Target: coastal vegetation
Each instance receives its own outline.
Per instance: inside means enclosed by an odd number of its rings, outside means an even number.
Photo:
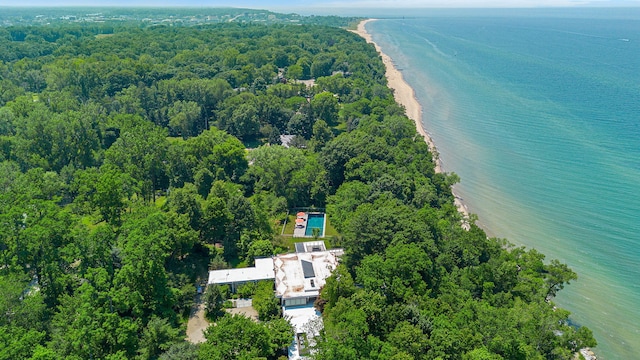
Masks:
[[[0,295],[0,359],[209,359],[278,358],[293,337],[290,327],[279,316],[263,286],[258,291],[259,323],[240,316],[220,315],[200,346],[185,342],[184,326],[196,294],[196,284],[202,282],[208,269],[224,268],[287,249],[287,241],[277,234],[290,207],[324,206],[337,233],[329,242],[346,250],[340,266],[328,280],[316,305],[323,313],[324,329],[316,340],[314,357],[321,359],[570,359],[578,348],[596,345],[589,329],[570,326],[568,312],[553,306],[553,296],[577,275],[565,265],[499,239],[490,239],[473,222],[466,231],[450,190],[458,176],[436,172],[430,150],[387,86],[384,66],[374,48],[358,36],[336,26],[239,23],[169,26],[125,22],[118,24],[66,24],[0,27]],[[314,22],[345,26],[345,20],[329,18]],[[293,135],[289,148],[279,145],[282,134]],[[221,301],[210,312],[220,312]],[[218,293],[204,294],[222,300]]]

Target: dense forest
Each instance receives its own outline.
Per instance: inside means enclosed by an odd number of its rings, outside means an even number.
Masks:
[[[323,314],[324,328],[315,340],[315,359],[570,359],[578,348],[596,345],[589,329],[570,326],[568,311],[553,306],[553,297],[577,275],[558,261],[545,262],[542,254],[487,237],[473,222],[464,230],[450,190],[458,176],[435,172],[431,152],[386,85],[384,65],[373,47],[356,35],[336,26],[232,23],[178,27],[96,23],[0,27],[0,359],[278,359],[294,336],[286,320],[274,315],[255,322],[240,316],[221,315],[206,333],[207,341],[196,346],[185,341],[184,328],[197,288],[208,270],[250,264],[253,258],[288,251],[289,244],[277,227],[291,207],[323,207],[339,234],[328,241],[346,250],[341,264],[329,280],[316,304]],[[282,134],[294,135],[289,148],[279,145]]]

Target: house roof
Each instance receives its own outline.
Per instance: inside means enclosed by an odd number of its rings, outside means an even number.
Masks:
[[[256,258],[254,267],[230,269],[217,270],[209,272],[208,284],[226,284],[250,281],[269,280],[273,280],[275,276],[273,260],[272,258]]]
[[[297,250],[306,250],[306,252],[301,252],[278,255],[270,258],[256,258],[254,267],[210,271],[208,284],[226,284],[265,280],[275,280],[276,296],[286,299],[293,298],[318,296],[320,288],[324,286],[326,278],[330,276],[332,272],[338,264],[339,257],[343,254],[343,249],[336,249],[320,251],[309,251],[313,249],[317,249],[320,245],[324,250],[324,244],[319,245],[318,242],[308,242],[301,246],[296,245]]]
[[[305,279],[309,278],[313,278],[316,277],[312,262],[305,260],[300,260],[303,272],[304,277]]]
[[[297,253],[312,252],[326,251],[326,249],[325,245],[323,241],[309,241],[305,242],[295,243],[295,248]]]
[[[290,147],[290,143],[293,139],[296,136],[294,135],[280,135],[280,140],[283,147],[289,148]]]
[[[274,259],[275,277],[276,295],[284,299],[300,297],[307,297],[318,296],[320,288],[324,286],[326,278],[330,276],[332,272],[338,264],[339,257],[343,253],[342,249],[335,249],[335,250],[287,254],[279,255]]]

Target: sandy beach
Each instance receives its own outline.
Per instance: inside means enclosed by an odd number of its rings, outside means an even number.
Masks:
[[[368,19],[360,22],[357,27],[356,33],[362,37],[369,43],[373,44],[378,52],[381,56],[386,68],[386,77],[388,82],[388,86],[394,90],[394,96],[397,102],[405,107],[407,116],[415,122],[416,128],[419,134],[423,136],[433,154],[437,172],[442,172],[441,165],[437,157],[437,150],[432,140],[426,132],[422,124],[422,108],[417,99],[414,90],[404,79],[402,74],[395,66],[389,56],[382,52],[380,47],[372,39],[371,35],[366,31],[365,26],[368,22],[374,21],[378,19]]]
[[[369,43],[373,44],[378,52],[380,54],[386,69],[385,75],[387,79],[389,87],[394,90],[394,96],[397,102],[405,107],[406,115],[414,121],[418,133],[422,136],[432,152],[436,172],[442,172],[442,167],[435,144],[423,127],[422,120],[423,110],[415,95],[415,91],[404,79],[402,74],[395,66],[391,58],[381,50],[378,44],[373,41],[371,35],[366,31],[365,26],[368,22],[374,21],[378,19],[368,19],[360,22],[354,32],[365,39]],[[469,213],[467,208],[460,197],[456,196],[454,192],[455,200],[455,204],[459,211],[467,218]]]

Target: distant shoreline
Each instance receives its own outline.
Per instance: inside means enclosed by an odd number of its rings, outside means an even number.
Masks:
[[[379,19],[367,19],[360,22],[357,27],[353,32],[365,39],[369,43],[373,44],[380,55],[382,59],[386,69],[385,75],[388,81],[388,85],[393,91],[395,99],[398,103],[404,106],[408,117],[414,121],[417,131],[428,145],[433,156],[433,160],[435,164],[435,171],[439,173],[443,172],[437,149],[433,140],[425,130],[422,122],[423,114],[423,110],[421,105],[416,97],[414,89],[405,81],[402,74],[395,66],[392,59],[382,51],[379,45],[374,42],[371,35],[366,30],[365,25],[370,22],[378,20]],[[467,207],[458,196],[454,192],[454,202],[460,213],[467,219],[469,215]],[[466,227],[469,224],[465,223]]]

